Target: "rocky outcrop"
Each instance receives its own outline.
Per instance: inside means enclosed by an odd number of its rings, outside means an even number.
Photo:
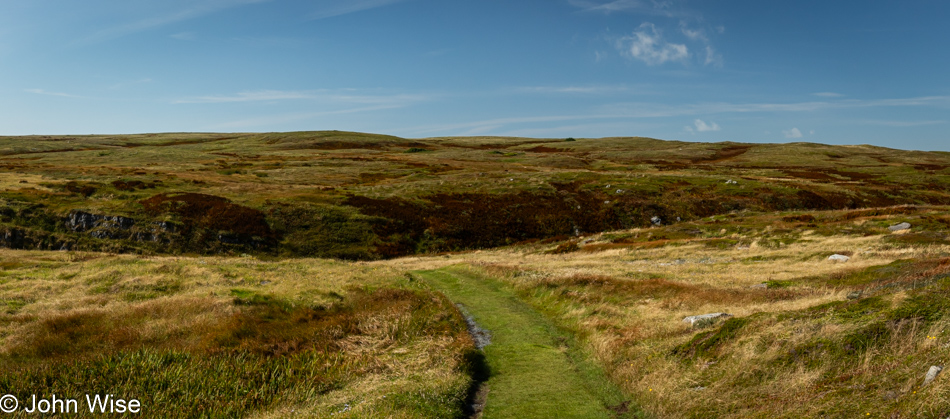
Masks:
[[[74,242],[67,238],[45,232],[15,227],[0,227],[0,247],[15,249],[57,250],[72,250],[74,246]]]
[[[70,231],[78,233],[86,233],[93,238],[116,240],[126,239],[138,242],[153,242],[166,244],[171,242],[181,227],[169,221],[157,221],[146,224],[125,216],[95,214],[79,210],[75,210],[70,212],[66,218],[65,224]]]
[[[91,236],[99,238],[120,238],[113,236],[112,230],[123,231],[130,230],[135,224],[135,220],[127,217],[94,214],[82,211],[74,210],[69,213],[66,220],[66,225],[71,231],[78,232],[92,231]]]

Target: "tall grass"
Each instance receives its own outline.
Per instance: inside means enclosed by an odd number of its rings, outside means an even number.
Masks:
[[[78,398],[93,393],[141,401],[144,417],[229,417],[301,415],[315,417],[364,417],[368,414],[404,418],[457,417],[463,410],[463,402],[471,378],[465,355],[472,345],[463,320],[453,305],[438,294],[406,290],[397,271],[329,261],[311,260],[267,262],[246,258],[142,258],[13,251],[2,251],[5,282],[0,280],[0,296],[21,295],[25,302],[0,316],[0,394],[14,394],[24,403],[30,395]],[[152,293],[141,293],[169,281],[178,285]]]

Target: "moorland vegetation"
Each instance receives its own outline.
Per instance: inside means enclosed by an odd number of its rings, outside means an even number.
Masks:
[[[526,414],[525,401],[490,391],[548,399],[555,410],[563,396],[514,389],[521,380],[541,380],[538,369],[520,372],[518,366],[542,361],[567,371],[557,384],[584,395],[581,411],[607,417],[941,417],[950,414],[950,381],[943,375],[924,385],[929,366],[947,366],[950,317],[950,153],[812,144],[683,143],[642,138],[544,139],[482,137],[417,139],[333,131],[259,134],[163,134],[50,137],[0,137],[0,326],[0,395],[107,393],[140,398],[152,417],[468,417],[479,398],[486,418]],[[469,333],[465,316],[493,325],[497,346],[479,351]],[[726,312],[733,317],[691,325],[681,321],[687,315]],[[505,348],[526,348],[515,363]],[[523,330],[546,330],[519,341]]]

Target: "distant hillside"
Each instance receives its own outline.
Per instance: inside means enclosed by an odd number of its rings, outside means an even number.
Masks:
[[[256,134],[203,134],[181,133],[132,135],[0,137],[0,247],[37,249],[75,249],[154,253],[255,253],[282,256],[315,256],[351,259],[378,259],[410,254],[482,248],[656,224],[671,224],[729,212],[846,209],[912,204],[950,205],[950,153],[895,150],[870,146],[833,146],[805,143],[780,144],[690,143],[641,138],[551,139],[484,137],[407,139],[382,135],[328,131]]]

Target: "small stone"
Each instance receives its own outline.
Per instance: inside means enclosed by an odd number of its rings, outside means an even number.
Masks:
[[[889,401],[891,400],[895,400],[898,396],[897,392],[896,392],[892,390],[884,393],[882,396],[884,399]]]
[[[937,376],[941,372],[943,368],[942,366],[931,366],[927,373],[926,373],[924,381],[923,386],[930,384]]]
[[[829,256],[828,260],[834,261],[837,262],[845,262],[849,261],[850,257],[845,255],[838,254],[834,254],[834,255]]]
[[[768,284],[766,283],[762,283],[760,284],[756,284],[751,286],[751,288],[756,289],[768,289]]]
[[[733,317],[731,314],[725,313],[712,313],[685,317],[682,321],[691,325],[689,326],[693,326],[698,323],[713,322],[722,319]]]
[[[656,226],[658,226],[662,225],[662,219],[658,216],[653,216],[651,219],[651,223]]]
[[[908,230],[911,228],[911,224],[907,223],[908,222],[905,222],[898,224],[888,227],[888,229],[892,232],[900,231],[904,230]]]
[[[847,299],[850,300],[852,300],[860,298],[863,294],[863,292],[861,291],[852,291],[847,295]]]

